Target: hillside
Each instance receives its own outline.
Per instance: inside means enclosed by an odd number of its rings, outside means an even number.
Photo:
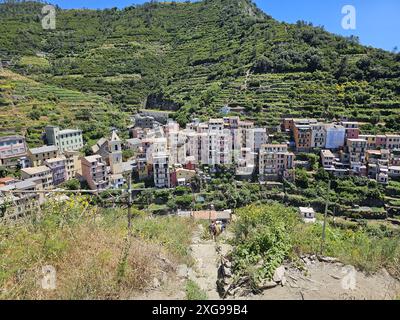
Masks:
[[[41,137],[44,127],[49,124],[58,125],[62,127],[79,127],[85,132],[84,137],[89,143],[94,140],[98,139],[109,132],[109,128],[113,126],[122,127],[127,123],[125,117],[119,113],[116,107],[111,104],[105,99],[94,94],[84,94],[78,91],[60,88],[53,85],[46,85],[5,69],[0,71],[0,91],[2,95],[0,99],[0,120],[1,124],[0,135],[4,135],[16,132],[26,135],[28,143],[32,146],[41,145],[42,141]]]
[[[42,4],[32,2],[0,4],[0,58],[13,60],[12,70],[40,82],[86,93],[93,93],[106,98],[123,112],[132,113],[143,107],[174,110],[178,121],[183,125],[193,116],[205,117],[217,115],[221,107],[228,104],[234,114],[240,114],[263,125],[277,125],[281,116],[310,116],[330,119],[346,117],[372,123],[369,130],[399,130],[400,116],[400,55],[360,45],[355,37],[346,38],[328,33],[321,27],[316,27],[304,22],[294,24],[280,23],[259,10],[248,0],[206,0],[193,3],[150,3],[123,9],[91,10],[57,10],[57,29],[53,31],[42,30],[39,16]],[[373,127],[380,122],[381,128]]]

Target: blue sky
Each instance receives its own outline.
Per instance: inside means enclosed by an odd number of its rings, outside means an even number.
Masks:
[[[396,46],[400,48],[400,0],[253,0],[262,9],[268,14],[278,20],[293,23],[299,20],[303,20],[311,22],[315,25],[323,25],[328,31],[347,36],[352,35],[359,36],[361,43],[363,44],[385,49],[390,51]],[[115,7],[122,8],[129,5],[147,2],[143,0],[49,0],[49,2],[56,4],[63,8],[104,8]],[[355,7],[357,20],[356,30],[343,30],[341,22],[344,15],[341,13],[343,5],[352,5]]]

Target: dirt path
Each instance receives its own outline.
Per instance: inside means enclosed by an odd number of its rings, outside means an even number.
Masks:
[[[188,277],[197,284],[207,295],[208,299],[214,300],[219,299],[216,286],[217,277],[218,257],[215,240],[203,240],[201,237],[204,231],[204,227],[200,224],[193,235],[191,248],[192,256],[195,261],[195,264],[193,268],[193,272]]]
[[[327,262],[322,262],[317,259],[305,258],[304,270],[301,271],[289,264],[285,264],[285,285],[278,285],[274,288],[266,290],[257,296],[252,294],[242,297],[227,296],[227,299],[258,300],[392,300],[400,295],[400,282],[392,277],[384,270],[372,275],[357,271],[352,266],[346,266],[338,262],[331,263]],[[225,255],[233,248],[225,241],[233,235],[228,231],[221,236],[217,243],[211,240],[201,239],[205,228],[200,224],[193,234],[192,241],[190,248],[194,263],[191,268],[184,265],[178,266],[175,271],[167,274],[148,291],[133,299],[166,300],[186,300],[185,286],[187,279],[194,281],[207,295],[209,300],[220,300],[216,285],[218,265],[221,255]],[[219,246],[220,253],[216,252]]]

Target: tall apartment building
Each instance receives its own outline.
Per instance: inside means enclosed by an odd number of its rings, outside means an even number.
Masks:
[[[16,167],[19,163],[19,159],[27,155],[27,148],[25,138],[21,136],[17,135],[10,136],[0,137],[0,166],[9,167]]]
[[[170,157],[170,162],[173,164],[186,164],[186,158],[187,154],[186,147],[187,138],[185,132],[180,130],[178,123],[169,121],[166,126],[165,133],[167,138],[167,142],[168,150]]]
[[[349,160],[352,172],[359,174],[363,173],[364,166],[366,170],[366,168],[364,164],[365,163],[367,147],[367,141],[363,139],[348,139],[347,142],[347,149],[349,156]]]
[[[288,146],[284,144],[269,144],[261,146],[259,158],[259,173],[261,177],[267,180],[276,180],[283,177],[288,178],[290,175],[288,171],[294,169],[294,161],[295,155],[288,151]]]
[[[65,151],[64,153],[66,164],[67,180],[69,180],[75,178],[79,175],[82,175],[82,169],[80,157],[80,153],[77,151]]]
[[[45,160],[51,159],[53,158],[57,158],[59,154],[59,149],[55,146],[41,146],[43,147],[36,148],[32,148],[28,150],[28,157],[32,166],[34,166],[34,167],[43,165]]]
[[[85,157],[81,159],[82,167],[82,175],[88,184],[91,190],[103,190],[108,188],[109,182],[109,175],[107,169],[106,163],[105,163],[100,155],[94,155],[92,156]]]
[[[380,183],[387,184],[389,179],[388,173],[390,160],[390,150],[367,150],[365,159],[367,167],[367,174],[370,178],[375,179]]]
[[[168,147],[167,138],[162,137],[160,138],[152,138],[143,140],[144,144],[144,148],[148,164],[153,164],[154,159],[153,159],[155,154],[163,153],[167,154],[168,150]]]
[[[268,136],[267,129],[265,128],[254,128],[254,152],[258,153],[262,145],[267,144],[268,142]]]
[[[320,123],[316,123],[310,125],[312,133],[311,138],[311,148],[324,148],[326,143],[326,135],[325,124]]]
[[[53,178],[53,186],[57,186],[65,182],[67,179],[66,158],[63,156],[59,156],[61,157],[45,160],[45,165],[51,169]]]
[[[203,144],[206,148],[202,150],[207,156],[208,161],[204,164],[215,165],[226,165],[232,163],[232,145],[230,131],[224,127],[224,123],[223,119],[210,119],[208,124],[208,128],[207,135],[202,135],[202,140],[206,140],[201,142],[203,147]]]
[[[170,166],[169,155],[165,152],[159,152],[154,154],[153,155],[153,167],[154,181],[155,187],[160,188],[166,188],[170,187]]]
[[[83,141],[82,130],[75,129],[71,129],[61,130],[55,126],[46,126],[45,129],[46,140],[48,145],[53,145],[57,147],[60,152],[64,152],[66,150],[73,151],[77,151],[83,148]]]
[[[299,152],[307,152],[311,149],[312,143],[312,129],[310,125],[308,124],[299,124],[295,123],[293,133],[296,146],[296,150]]]
[[[38,184],[40,184],[43,189],[46,190],[52,189],[54,187],[52,170],[48,167],[43,165],[43,166],[34,167],[21,169],[21,178],[24,180],[29,180],[33,181]]]

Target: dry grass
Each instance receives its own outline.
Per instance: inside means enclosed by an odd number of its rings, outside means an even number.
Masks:
[[[151,285],[154,278],[165,272],[170,271],[161,258],[166,258],[175,264],[187,258],[181,254],[181,247],[174,248],[175,244],[190,238],[191,229],[186,220],[178,219],[173,220],[138,218],[134,223],[135,227],[146,231],[128,239],[124,214],[116,212],[112,219],[93,219],[92,214],[97,212],[88,210],[86,216],[60,224],[60,214],[53,214],[38,222],[16,226],[0,226],[0,299],[124,299],[129,298]],[[57,270],[56,290],[43,290],[40,284],[43,277],[42,266],[51,265]],[[163,231],[168,229],[161,226],[165,224],[174,225],[174,230],[183,230],[179,235]],[[65,210],[72,214],[81,212],[81,203],[70,209]],[[55,211],[64,209],[52,207]],[[151,233],[151,239],[146,235]]]

